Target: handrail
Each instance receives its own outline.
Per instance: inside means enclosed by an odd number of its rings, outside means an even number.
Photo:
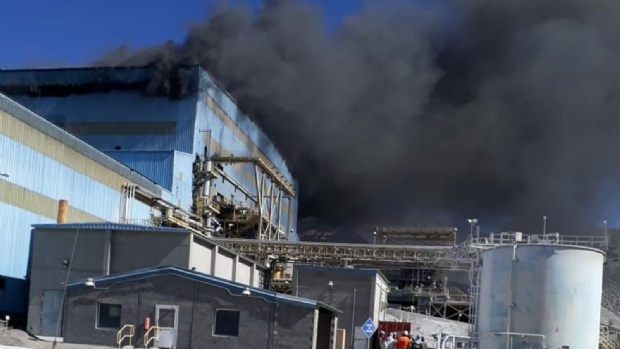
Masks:
[[[132,337],[133,339],[135,333],[135,329],[134,325],[126,324],[117,332],[117,344],[119,348],[120,349],[122,343],[125,338],[129,338],[129,344],[131,347]],[[125,329],[129,329],[129,333],[123,335],[123,333]]]
[[[153,326],[145,333],[144,338],[144,345],[145,349],[148,349],[148,344],[150,344],[152,340],[153,341],[158,343],[160,335],[160,327],[156,326]],[[154,334],[153,336],[149,338],[149,334],[152,332],[153,330]]]
[[[558,233],[548,233],[544,235],[536,234],[525,234],[517,232],[504,232],[500,233],[492,233],[487,237],[471,237],[471,245],[483,247],[489,247],[501,245],[518,244],[560,245],[580,246],[585,247],[597,248],[607,250],[607,238],[603,236],[585,236],[561,235]]]

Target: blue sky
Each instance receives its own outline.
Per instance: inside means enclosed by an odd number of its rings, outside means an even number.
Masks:
[[[91,61],[106,51],[122,44],[133,46],[147,46],[170,39],[181,40],[184,36],[186,27],[191,23],[203,19],[214,0],[20,0],[6,2],[0,12],[0,30],[3,34],[0,58],[0,69],[22,68],[39,66],[79,64]],[[363,0],[305,0],[322,6],[329,25],[334,25],[344,16],[359,6]],[[235,0],[249,3],[254,7],[258,7],[262,0]]]

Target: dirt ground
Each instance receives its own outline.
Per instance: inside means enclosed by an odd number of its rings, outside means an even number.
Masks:
[[[11,329],[9,330],[0,330],[0,349],[15,349],[19,348],[40,349],[50,349],[54,348],[54,344],[52,340],[48,341],[39,339],[30,335],[24,331],[19,329]],[[57,342],[55,349],[103,349],[107,347],[87,345],[70,344],[59,342]]]

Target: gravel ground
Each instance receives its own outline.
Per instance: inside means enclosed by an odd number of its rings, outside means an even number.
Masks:
[[[0,349],[17,349],[21,348],[38,349],[53,349],[53,342],[39,339],[30,335],[24,331],[19,329],[12,329],[7,331],[4,330],[0,331]],[[87,345],[70,344],[59,342],[56,345],[56,349],[106,349],[106,347]]]

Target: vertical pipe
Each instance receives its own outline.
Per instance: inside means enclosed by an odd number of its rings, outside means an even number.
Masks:
[[[262,178],[260,178],[259,174],[258,165],[254,165],[255,178],[255,182],[257,197],[257,203],[259,214],[258,226],[257,239],[261,240],[262,230]]]
[[[354,288],[353,296],[352,311],[352,315],[351,334],[351,349],[354,349],[355,337],[355,315],[356,295],[356,288]]]
[[[59,199],[58,209],[57,222],[58,224],[62,224],[66,223],[67,219],[68,211],[68,201],[63,199],[61,199],[60,201]]]
[[[278,230],[277,236],[277,240],[280,240],[280,237],[279,230],[282,229],[281,224],[282,202],[281,204],[282,196],[282,189],[279,189],[278,192],[277,204],[278,210],[277,228]],[[285,232],[284,231],[285,235],[287,234],[286,230]]]

